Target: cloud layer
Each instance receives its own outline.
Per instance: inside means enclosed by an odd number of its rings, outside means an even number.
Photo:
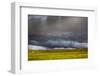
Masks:
[[[34,15],[28,15],[28,44],[31,45],[35,45],[31,47],[37,48],[35,47],[37,47],[41,49],[50,48],[87,48],[88,38],[88,18],[86,17],[82,17],[66,16],[50,16]]]
[[[29,15],[28,18],[28,34],[30,35],[34,35],[32,36],[36,35],[49,36],[53,36],[62,37],[67,39],[71,39],[76,41],[87,42],[87,38],[88,39],[87,37],[88,33],[87,34],[88,28],[88,18],[86,17],[82,17],[66,16],[47,16],[43,15],[45,16],[39,15]]]
[[[67,40],[59,39],[57,40],[48,40],[40,42],[39,41],[31,40],[29,44],[29,45],[33,45],[42,46],[48,48],[87,48],[87,43],[82,43],[75,41]]]

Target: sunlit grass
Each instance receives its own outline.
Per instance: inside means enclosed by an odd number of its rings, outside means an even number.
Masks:
[[[86,58],[88,58],[88,49],[84,48],[80,48],[82,49],[70,49],[72,50],[68,49],[56,49],[42,50],[33,50],[29,49],[28,52],[28,59],[29,61],[36,60],[50,60],[63,59],[78,59],[83,58],[81,59]]]

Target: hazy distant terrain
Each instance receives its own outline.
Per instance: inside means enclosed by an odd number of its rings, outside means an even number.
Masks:
[[[71,47],[80,48],[87,48],[87,42],[82,42],[76,41],[69,39],[68,39],[61,37],[56,37],[52,36],[54,37],[48,36],[49,37],[39,36],[34,36],[34,34],[32,39],[30,36],[29,45],[34,45],[41,46],[49,48],[58,48],[56,47],[60,48],[58,47],[65,48],[73,48]]]

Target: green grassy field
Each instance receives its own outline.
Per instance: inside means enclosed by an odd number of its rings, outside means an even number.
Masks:
[[[29,49],[28,52],[28,59],[29,61],[38,60],[51,60],[64,59],[77,59],[88,58],[88,49],[84,48],[80,48],[82,49],[75,49],[71,50],[65,49],[61,49],[47,50],[33,50]]]

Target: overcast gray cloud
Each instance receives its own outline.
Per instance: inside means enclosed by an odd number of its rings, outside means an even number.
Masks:
[[[30,35],[34,35],[32,36],[36,35],[49,36],[53,37],[51,36],[62,37],[67,39],[71,39],[76,41],[87,42],[87,38],[88,32],[87,33],[88,29],[88,18],[86,17],[82,17],[66,16],[43,16],[39,15],[41,16],[37,15],[38,16],[34,15],[29,15],[28,18],[28,34]]]

